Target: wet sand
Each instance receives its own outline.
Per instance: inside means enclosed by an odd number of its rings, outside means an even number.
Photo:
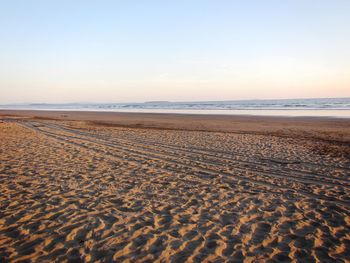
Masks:
[[[200,116],[190,115],[66,112],[0,111],[0,214],[0,262],[50,262],[54,261],[87,262],[155,262],[335,262],[350,262],[350,121],[341,119],[228,116]]]

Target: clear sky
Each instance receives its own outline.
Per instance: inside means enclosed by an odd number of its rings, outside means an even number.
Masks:
[[[350,0],[258,0],[230,1],[212,0],[157,1],[51,0],[0,0],[0,103],[37,102],[59,103],[66,102],[122,102],[158,100],[183,101],[200,100],[223,100],[273,98],[350,97]]]

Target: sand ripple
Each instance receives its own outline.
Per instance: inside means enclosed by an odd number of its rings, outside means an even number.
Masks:
[[[345,156],[334,157],[315,151],[315,142],[270,136],[204,132],[152,130],[102,127],[76,122],[34,121],[8,120],[0,125],[0,261],[23,262],[51,262],[55,260],[73,262],[120,262],[124,261],[139,262],[304,262],[350,262],[350,160]]]

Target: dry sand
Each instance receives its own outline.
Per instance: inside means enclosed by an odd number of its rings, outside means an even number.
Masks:
[[[10,111],[0,111],[0,223],[0,262],[51,262],[55,260],[73,262],[155,262],[350,262],[350,120],[307,118],[271,118],[235,116],[185,116],[181,115]]]

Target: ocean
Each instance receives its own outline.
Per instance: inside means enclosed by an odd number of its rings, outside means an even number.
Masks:
[[[40,103],[28,104],[16,104],[0,105],[0,109],[17,109],[40,110],[66,110],[89,111],[135,112],[154,113],[170,113],[193,114],[204,114],[255,115],[278,116],[288,116],[335,117],[350,118],[350,98],[323,98],[321,99],[285,99],[263,100],[244,100],[222,101],[206,101],[178,102],[158,101],[139,103],[77,103],[55,104]]]

